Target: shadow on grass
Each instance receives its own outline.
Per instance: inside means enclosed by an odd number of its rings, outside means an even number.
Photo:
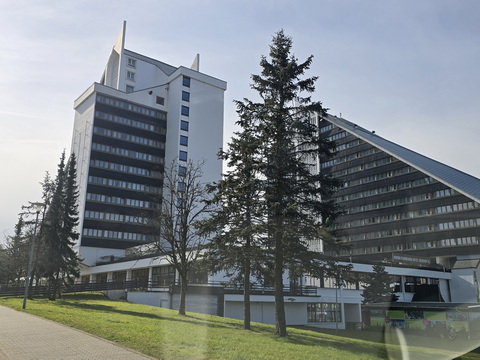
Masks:
[[[457,339],[453,341],[448,340],[426,335],[414,335],[406,333],[405,338],[408,350],[415,355],[418,351],[427,353],[431,351],[446,351],[459,354],[463,354],[455,359],[480,359],[477,355],[480,351],[480,348],[473,349],[476,345],[480,344],[480,339],[470,340],[465,340]],[[380,329],[346,330],[322,329],[306,326],[295,326],[292,328],[314,332],[327,336],[332,335],[338,339],[342,338],[349,342],[355,339],[372,343],[376,343],[384,348],[388,353],[387,346],[392,346],[387,344],[384,330]],[[397,351],[395,348],[391,348],[390,353]],[[398,347],[398,344],[391,344]],[[470,354],[465,353],[470,350]]]
[[[89,304],[76,301],[78,299],[70,299],[68,300],[64,300],[61,305],[68,307],[72,307],[88,311],[100,311],[108,313],[145,318],[162,321],[170,321],[187,323],[198,326],[238,329],[238,325],[233,323],[225,325],[225,322],[220,321],[216,321],[212,319],[206,319],[188,314],[184,316],[180,315],[164,316],[145,312],[135,311],[131,311],[119,309],[114,306],[99,304]],[[94,300],[98,300],[98,296],[97,298]]]
[[[379,356],[383,358],[388,358],[388,353],[384,344],[380,343],[365,343],[347,338],[327,335],[322,336],[316,332],[312,332],[311,335],[305,332],[310,331],[306,329],[304,334],[303,330],[301,333],[290,330],[288,338],[276,338],[280,341],[306,346],[325,347],[330,347],[355,353]]]

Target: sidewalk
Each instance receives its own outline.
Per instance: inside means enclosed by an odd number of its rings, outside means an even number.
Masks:
[[[93,359],[98,360],[112,359],[117,360],[144,360],[152,358],[124,348],[113,343],[61,324],[2,306],[0,306],[0,360],[68,360],[72,359],[79,360]]]

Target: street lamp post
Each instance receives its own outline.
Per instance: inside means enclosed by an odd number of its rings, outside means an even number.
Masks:
[[[42,203],[32,203],[35,207],[36,216],[34,230],[31,247],[30,251],[28,267],[26,276],[24,297],[22,309],[26,309],[26,303],[28,295],[28,291],[30,278],[33,265],[33,262],[35,243],[39,214],[45,205]]]

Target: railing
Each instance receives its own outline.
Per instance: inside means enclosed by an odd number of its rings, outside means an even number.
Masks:
[[[138,278],[132,280],[106,281],[83,283],[79,282],[68,286],[64,286],[62,293],[68,293],[91,292],[99,291],[116,290],[123,290],[134,291],[139,290],[144,291],[159,290],[172,292],[180,284],[169,282],[153,282],[146,278]],[[284,287],[283,292],[284,296],[317,296],[317,291],[316,287],[302,286],[297,286],[293,287]],[[194,284],[189,284],[189,286],[197,286],[223,288],[225,294],[243,294],[243,286],[219,282],[210,282],[212,283]],[[0,285],[0,296],[23,296],[24,292],[24,286],[12,285]],[[251,295],[274,295],[274,288],[257,285],[252,285],[250,292]],[[39,297],[47,295],[48,288],[43,284],[38,286],[32,286],[30,295]]]
[[[0,296],[23,296],[25,291],[25,286],[19,285],[0,285]],[[32,286],[31,293],[29,293],[29,295],[34,296],[40,296],[38,297],[45,296],[47,293],[47,287],[42,285],[38,285],[40,286]]]
[[[138,290],[147,290],[153,287],[158,288],[170,289],[170,286],[161,284],[153,283],[146,278],[138,278],[138,279],[119,281],[106,281],[84,283],[78,282],[68,286],[64,286],[61,293],[67,293],[90,292],[112,290],[127,290],[131,291]],[[25,289],[24,285],[13,284],[1,285],[0,283],[0,296],[23,296]],[[48,287],[44,285],[39,285],[37,286],[32,286],[29,296],[46,296],[48,291]]]
[[[286,296],[317,296],[317,291],[316,287],[304,286],[297,286],[293,287],[283,287],[283,294]],[[266,287],[257,285],[251,286],[250,293],[252,295],[274,295],[275,291],[273,287]],[[243,286],[224,285],[224,290],[226,294],[243,294]]]

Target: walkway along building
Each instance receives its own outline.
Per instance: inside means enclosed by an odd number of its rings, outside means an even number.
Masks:
[[[223,165],[216,155],[223,143],[223,109],[225,82],[199,72],[199,56],[197,55],[191,68],[172,66],[126,49],[125,44],[126,23],[124,23],[113,48],[100,81],[87,89],[74,103],[75,117],[72,149],[78,160],[79,209],[80,213],[80,239],[76,247],[85,264],[92,265],[105,260],[123,257],[127,248],[152,241],[145,232],[145,225],[153,214],[156,196],[161,193],[164,167],[176,159],[181,163],[205,161],[203,168],[203,181],[208,182],[220,179]]]
[[[352,277],[359,280],[337,286],[333,279],[317,279],[304,276],[303,285],[291,289],[287,276],[284,280],[285,307],[287,325],[306,325],[319,327],[344,329],[348,327],[357,327],[365,321],[362,317],[362,279],[373,274],[372,264],[352,263]],[[91,290],[107,289],[106,294],[112,298],[124,298],[131,302],[172,309],[179,309],[179,295],[178,275],[165,259],[158,257],[146,256],[142,258],[127,255],[125,258],[91,267],[84,266],[81,271],[83,284],[78,289]],[[430,307],[438,308],[447,307],[452,309],[473,307],[478,308],[477,304],[478,286],[474,280],[480,273],[480,260],[473,264],[467,264],[451,270],[436,267],[417,267],[401,265],[387,265],[386,270],[392,278],[392,287],[398,297],[398,302],[391,305],[419,307],[428,303]],[[228,284],[228,279],[221,273],[213,275],[191,273],[187,296],[187,312],[196,312],[239,319],[243,319],[243,288]],[[251,289],[251,307],[252,321],[270,324],[275,324],[273,287],[257,285]],[[471,315],[472,320],[480,317]]]

